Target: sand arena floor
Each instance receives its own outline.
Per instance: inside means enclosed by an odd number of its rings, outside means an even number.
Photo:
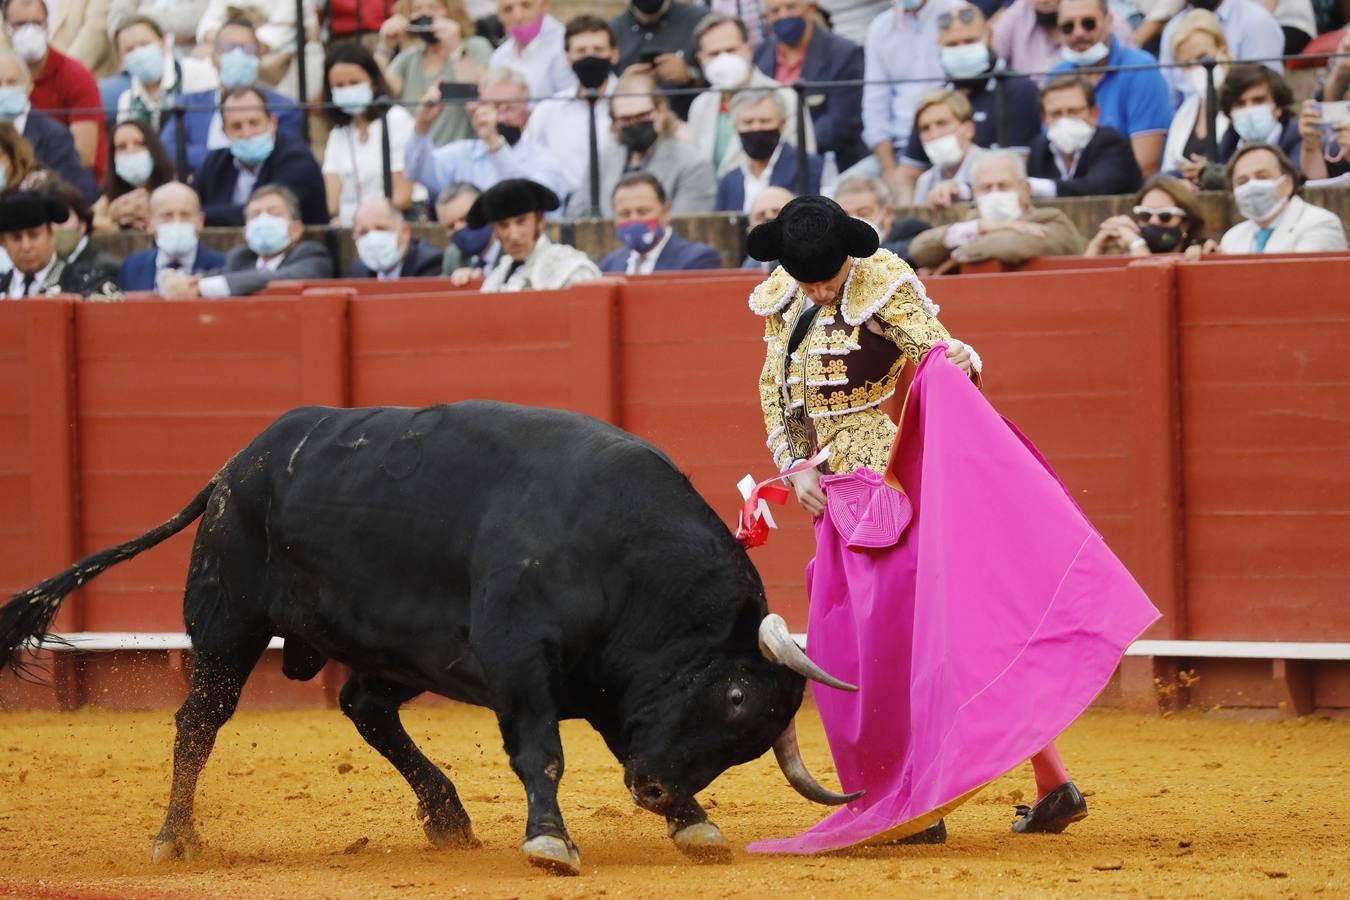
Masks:
[[[1091,816],[1059,837],[1009,834],[1013,803],[1032,791],[1029,766],[1001,780],[947,819],[952,835],[947,846],[890,848],[828,858],[764,858],[742,853],[749,839],[799,831],[821,813],[785,785],[770,756],[727,773],[700,797],[738,851],[732,864],[703,867],[682,857],[666,837],[663,820],[634,808],[622,786],[620,769],[588,726],[570,721],[563,729],[568,766],[561,794],[571,834],[582,850],[583,876],[560,879],[529,868],[519,854],[524,812],[522,789],[508,769],[490,713],[460,705],[408,709],[409,730],[434,760],[451,770],[485,847],[474,852],[430,849],[414,819],[414,802],[406,785],[335,710],[242,713],[226,726],[198,791],[198,830],[207,845],[199,862],[151,866],[148,853],[168,796],[171,712],[0,713],[0,896],[97,897],[226,895],[248,897],[426,896],[523,897],[753,896],[844,897],[911,895],[1350,896],[1350,723],[1311,719],[1289,723],[1216,721],[1184,716],[1162,719],[1092,711],[1068,731],[1060,746],[1077,781],[1089,794]],[[823,781],[831,772],[819,724],[809,707],[799,719],[804,752]]]

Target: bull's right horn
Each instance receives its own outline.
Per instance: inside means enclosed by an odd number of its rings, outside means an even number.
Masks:
[[[841,805],[863,796],[865,792],[860,790],[849,794],[840,794],[825,788],[817,782],[806,767],[801,757],[795,730],[795,722],[790,721],[773,745],[776,760],[790,784],[804,797],[814,802],[829,805]]]
[[[791,637],[784,619],[779,614],[769,614],[762,620],[758,633],[760,650],[766,659],[783,665],[809,679],[840,690],[857,691],[857,687],[834,677],[825,672],[810,659]]]

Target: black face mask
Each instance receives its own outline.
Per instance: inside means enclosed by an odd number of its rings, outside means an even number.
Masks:
[[[1182,227],[1178,225],[1170,226],[1165,226],[1158,224],[1148,224],[1141,227],[1141,236],[1152,253],[1168,253],[1177,251],[1182,246]]]
[[[771,157],[780,140],[780,132],[776,130],[760,130],[760,131],[739,132],[740,142],[747,156],[755,161],[765,161]]]
[[[509,125],[502,123],[498,123],[496,127],[497,131],[508,144],[513,147],[519,142],[522,134],[522,129],[518,126]]]
[[[631,151],[639,154],[644,153],[655,143],[657,136],[655,125],[652,121],[638,121],[622,127],[619,132],[619,141]]]
[[[435,44],[439,40],[432,31],[433,18],[430,16],[420,16],[409,21],[410,30],[428,44]]]
[[[612,68],[609,58],[589,56],[577,60],[571,64],[579,82],[583,88],[595,90],[605,84]]]
[[[1040,27],[1054,28],[1057,24],[1057,10],[1051,10],[1046,12],[1034,11],[1036,25]]]
[[[1194,8],[1213,12],[1220,4],[1221,0],[1191,0],[1191,4]]]
[[[631,5],[633,9],[645,16],[651,17],[659,13],[665,5],[668,0],[631,0]]]

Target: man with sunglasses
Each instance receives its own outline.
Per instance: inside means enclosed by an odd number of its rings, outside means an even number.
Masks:
[[[1101,68],[1155,66],[1158,61],[1145,51],[1125,47],[1111,32],[1112,15],[1105,0],[1061,0],[1056,18],[1063,41],[1061,52],[1063,61],[1052,70],[1052,75],[1079,71],[1094,84],[1099,111],[1099,124],[1116,130],[1128,138],[1142,175],[1147,177],[1159,171],[1165,136],[1172,122],[1173,110],[1167,83],[1156,68],[1140,68],[1100,73]]]
[[[1030,74],[1038,84],[1046,81],[1047,73],[1062,60],[1057,10],[1060,0],[1015,0],[990,22],[992,49],[1010,70]],[[1112,16],[1111,33],[1124,47],[1135,47],[1136,43],[1127,22]]]
[[[1028,161],[1028,173],[1033,197],[1092,196],[1133,193],[1141,186],[1142,177],[1128,141],[1115,129],[1099,125],[1099,114],[1092,85],[1082,75],[1066,74],[1053,77],[1041,92],[1041,109],[1046,132],[1033,140]]]

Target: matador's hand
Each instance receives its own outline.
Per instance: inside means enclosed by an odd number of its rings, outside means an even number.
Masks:
[[[959,340],[953,339],[948,343],[946,351],[946,358],[961,369],[965,374],[970,375],[973,364],[973,358],[970,348]]]
[[[823,489],[820,484],[820,472],[814,468],[809,468],[790,477],[789,481],[794,487],[798,501],[807,512],[814,517],[818,517],[824,512],[826,504],[826,497]]]

